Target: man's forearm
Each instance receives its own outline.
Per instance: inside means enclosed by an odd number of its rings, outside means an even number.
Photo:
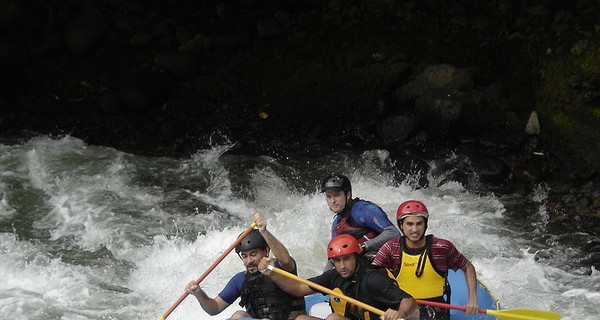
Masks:
[[[287,271],[293,271],[289,269],[294,269],[295,265],[292,264],[291,258],[287,249],[279,240],[272,235],[268,229],[265,229],[261,234],[271,249],[272,253],[277,259],[283,268]]]
[[[194,295],[205,312],[212,316],[217,314],[222,310],[219,310],[218,305],[215,300],[208,297],[204,291],[199,291],[199,292],[194,294]]]
[[[388,241],[401,235],[397,228],[392,225],[387,227],[376,237],[365,242],[367,245],[367,251],[377,251],[384,244]]]
[[[401,317],[404,318],[415,318],[415,312],[418,312],[418,306],[415,300],[411,298],[405,298],[401,300],[398,311],[399,311]]]
[[[302,297],[316,292],[307,285],[303,283],[297,281],[288,277],[272,271],[265,274],[273,280],[278,287],[289,294],[293,295],[297,297]]]
[[[474,303],[477,303],[477,281],[475,269],[473,265],[468,261],[467,262],[467,263],[463,269],[467,286],[469,295],[469,300]]]

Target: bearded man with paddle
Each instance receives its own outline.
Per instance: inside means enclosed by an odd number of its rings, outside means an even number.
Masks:
[[[253,213],[254,222],[257,228],[253,230],[237,244],[235,250],[241,259],[246,269],[234,275],[223,290],[214,298],[209,298],[205,292],[196,284],[192,281],[186,287],[186,292],[195,296],[205,312],[211,315],[219,314],[241,296],[240,306],[245,307],[246,311],[238,310],[232,315],[230,319],[249,318],[257,318],[275,320],[289,320],[294,319],[299,315],[305,313],[305,303],[303,298],[295,297],[285,292],[272,281],[257,270],[260,259],[268,257],[271,252],[277,257],[274,263],[278,267],[296,274],[297,268],[295,261],[289,254],[288,250],[267,230],[266,218],[261,213]]]
[[[371,266],[361,254],[362,251],[357,240],[353,236],[346,234],[335,236],[327,245],[327,255],[336,269],[328,270],[318,276],[305,280],[274,267],[274,261],[267,257],[263,258],[259,265],[259,270],[270,277],[280,288],[297,297],[301,297],[318,292],[332,295],[331,306],[334,312],[328,316],[326,320],[373,320],[377,319],[392,320],[414,316],[418,317],[418,310],[416,302],[411,296],[399,288],[397,284],[393,279],[389,278],[385,269]],[[307,315],[301,315],[296,320],[320,319]]]

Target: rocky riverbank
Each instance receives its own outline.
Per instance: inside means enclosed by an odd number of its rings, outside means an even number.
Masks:
[[[2,72],[0,100],[0,135],[6,139],[24,137],[31,133],[70,134],[90,142],[141,154],[184,156],[225,140],[237,142],[233,152],[270,154],[276,157],[292,154],[307,155],[338,149],[387,149],[402,172],[430,170],[474,189],[511,193],[528,193],[541,184],[549,187],[547,208],[555,232],[565,227],[600,233],[599,123],[600,119],[600,9],[596,1],[367,1],[261,1],[119,0],[97,1],[71,0],[28,1],[2,0],[0,4],[0,67]],[[432,168],[431,163],[454,154],[454,164]]]

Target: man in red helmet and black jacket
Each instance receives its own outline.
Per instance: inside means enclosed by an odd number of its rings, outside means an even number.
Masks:
[[[399,230],[395,227],[381,207],[369,201],[362,200],[358,198],[352,198],[352,187],[349,178],[343,175],[338,174],[334,174],[327,177],[322,181],[321,188],[321,192],[325,194],[327,203],[330,210],[335,213],[334,219],[332,223],[331,238],[341,234],[347,234],[351,235],[358,240],[362,252],[370,262],[382,245],[389,240],[400,236]],[[332,266],[328,264],[327,268]]]
[[[450,241],[434,237],[433,235],[425,235],[429,214],[424,204],[420,201],[410,200],[400,204],[397,210],[397,223],[404,236],[390,240],[383,245],[373,260],[373,264],[386,267],[402,289],[409,293],[416,299],[420,299],[446,303],[443,296],[447,293],[447,283],[448,269],[456,270],[462,269],[464,273],[468,291],[469,299],[466,305],[465,314],[476,314],[478,310],[476,275],[475,269],[471,262],[458,251]],[[449,320],[449,310],[420,305],[420,319]]]
[[[386,312],[382,317],[374,313],[340,299],[331,297],[330,302],[333,313],[329,315],[326,319],[339,320],[355,320],[376,319],[393,320],[415,316],[418,310],[415,300],[398,286],[396,282],[388,276],[384,268],[370,265],[361,254],[361,250],[358,241],[350,235],[345,234],[334,237],[327,246],[327,256],[332,262],[335,268],[325,271],[321,275],[307,279],[311,282],[332,290],[339,289],[344,295]],[[281,288],[288,293],[298,297],[309,295],[318,292],[306,284],[271,271],[268,266],[274,266],[274,261],[270,258],[266,257],[260,260],[259,270],[269,277]],[[312,316],[300,315],[295,320],[306,320],[321,319]]]

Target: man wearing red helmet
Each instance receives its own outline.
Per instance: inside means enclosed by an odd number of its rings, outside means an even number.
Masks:
[[[416,313],[418,309],[416,302],[411,296],[398,287],[397,283],[388,276],[385,269],[369,264],[361,254],[359,243],[355,238],[347,234],[334,237],[327,246],[327,256],[336,267],[308,280],[324,287],[331,289],[339,288],[344,295],[365,303],[381,310],[385,310],[385,314],[381,318],[385,320],[395,320],[399,318],[408,318]],[[267,266],[273,266],[274,261],[270,258],[266,257],[260,260],[259,270],[269,277],[282,289],[293,296],[301,297],[318,292],[307,285],[271,271]],[[332,314],[327,317],[328,320],[351,320],[380,319],[379,315],[373,313],[339,299],[332,297],[331,301]],[[295,320],[320,319],[307,315],[300,315]]]
[[[373,264],[387,267],[402,289],[409,293],[416,299],[420,299],[448,303],[442,296],[447,293],[447,283],[448,269],[456,270],[463,269],[469,296],[465,313],[470,314],[476,314],[478,310],[478,303],[476,287],[476,275],[475,268],[467,258],[460,253],[450,241],[425,234],[429,217],[429,213],[423,202],[411,200],[401,203],[397,210],[397,219],[398,225],[403,235],[384,244],[374,258]],[[449,310],[421,305],[420,310],[421,319],[449,319]]]
[[[362,254],[366,255],[368,259],[372,259],[382,245],[389,240],[400,236],[399,230],[395,227],[381,207],[369,201],[362,200],[358,198],[352,198],[352,187],[349,178],[343,175],[338,174],[334,174],[327,177],[322,181],[321,188],[321,192],[325,194],[326,199],[329,209],[336,214],[332,223],[331,238],[341,234],[349,234],[356,238],[359,242]]]

